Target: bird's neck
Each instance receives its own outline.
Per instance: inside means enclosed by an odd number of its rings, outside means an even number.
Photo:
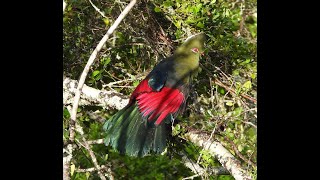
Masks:
[[[189,82],[190,75],[191,76],[193,76],[198,73],[199,63],[199,55],[197,54],[184,54],[181,53],[173,55],[176,56],[173,58],[175,62],[175,68],[173,68],[177,71],[175,73],[177,78],[181,80],[185,83]]]

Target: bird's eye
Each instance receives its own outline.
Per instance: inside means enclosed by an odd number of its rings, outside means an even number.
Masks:
[[[192,48],[191,51],[195,53],[199,53],[199,49],[197,48]]]

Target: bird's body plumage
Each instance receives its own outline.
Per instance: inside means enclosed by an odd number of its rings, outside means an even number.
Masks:
[[[106,132],[105,144],[110,145],[122,153],[132,156],[145,156],[151,151],[158,153],[163,152],[166,146],[166,140],[171,131],[170,125],[177,116],[183,112],[189,92],[192,77],[196,74],[199,66],[199,55],[203,48],[204,35],[200,34],[190,39],[177,49],[172,56],[161,61],[134,90],[127,106],[118,112],[105,123],[104,128]]]

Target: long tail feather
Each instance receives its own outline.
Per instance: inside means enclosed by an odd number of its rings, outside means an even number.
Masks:
[[[118,112],[107,121],[103,127],[106,132],[105,145],[110,145],[121,153],[126,154],[132,156],[144,156],[148,154],[152,151],[156,153],[160,153],[163,152],[166,146],[166,139],[168,135],[170,127],[168,123],[170,121],[165,121],[159,125],[155,125],[154,122],[147,121],[147,117],[145,117],[140,113],[136,103],[126,107]]]

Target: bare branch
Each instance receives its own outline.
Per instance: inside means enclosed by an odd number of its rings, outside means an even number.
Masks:
[[[90,144],[103,144],[103,141],[105,140],[101,139],[97,139],[97,140],[88,141],[87,140],[88,144],[92,145]]]
[[[64,12],[67,5],[68,4],[64,1],[66,0],[63,0],[63,12]]]
[[[187,133],[186,132],[185,136],[189,141],[201,147],[203,147],[204,150],[208,150],[210,154],[214,156],[230,173],[236,180],[251,180],[252,178],[247,173],[241,166],[240,162],[226,149],[218,142],[207,141],[206,139],[208,139],[207,135],[202,134],[198,134],[200,133],[193,131],[191,131]]]
[[[182,158],[182,161],[186,167],[187,167],[194,173],[199,176],[205,174],[203,173],[207,173],[211,175],[226,175],[230,174],[227,169],[223,167],[219,167],[211,168],[208,170],[205,169],[201,167],[198,163],[194,162],[188,158],[188,157],[184,155]],[[183,179],[188,179],[186,178],[185,178]]]
[[[67,149],[63,149],[63,153],[67,153],[68,155],[64,157],[63,158],[63,179],[66,180],[70,180],[69,171],[70,173],[70,162],[72,158],[72,153],[73,149],[72,144],[68,144],[66,148]]]
[[[88,86],[84,85],[82,89],[81,98],[80,102],[79,100],[79,105],[84,106],[88,105],[95,106],[101,106],[107,108],[120,109],[126,105],[129,101],[126,96],[122,94],[115,91],[104,91],[92,88]],[[74,95],[76,91],[77,82],[76,80],[72,80],[68,78],[65,78],[63,82],[63,101],[64,105],[68,105],[72,103],[74,100]]]
[[[95,6],[91,1],[92,0],[89,0],[90,3],[96,11],[100,14],[105,18],[107,18],[104,13],[105,12],[101,12],[100,9]]]
[[[96,168],[92,167],[94,168],[82,169],[77,169],[74,171],[79,172],[91,172],[96,171]],[[109,167],[103,165],[99,168],[101,169],[105,169],[104,170],[108,171]]]

